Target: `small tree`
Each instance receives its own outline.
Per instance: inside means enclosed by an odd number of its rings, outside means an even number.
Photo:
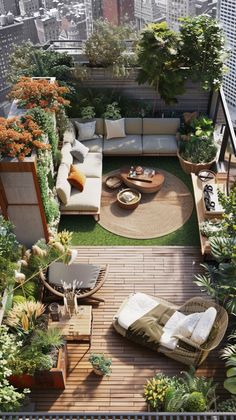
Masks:
[[[72,69],[74,65],[72,56],[65,53],[60,53],[50,50],[45,50],[42,48],[38,48],[29,42],[27,42],[20,46],[16,45],[10,58],[10,68],[8,74],[8,80],[13,84],[17,82],[21,76],[34,77],[55,77],[59,81],[64,83],[72,80]]]
[[[92,35],[88,39],[85,44],[85,52],[89,60],[90,65],[95,67],[112,67],[115,76],[123,75],[126,71],[126,67],[127,67],[134,63],[134,56],[130,54],[127,54],[127,49],[125,41],[127,39],[133,39],[134,35],[134,29],[128,25],[116,26],[106,21],[100,20],[95,22],[95,29]]]
[[[158,24],[154,23],[150,24],[142,31],[141,38],[138,44],[138,64],[141,68],[137,79],[139,84],[147,83],[157,91],[159,91],[160,96],[166,103],[177,102],[176,95],[182,94],[184,91],[184,86],[185,76],[180,64],[178,52],[179,46],[179,35],[168,28],[166,21]]]
[[[188,77],[195,81],[200,81],[203,89],[209,90],[214,89],[219,89],[223,76],[227,69],[224,63],[227,56],[227,52],[225,48],[225,41],[224,34],[217,21],[205,15],[201,15],[193,18],[181,18],[182,24],[180,28],[181,45],[180,52],[180,58],[186,68]]]

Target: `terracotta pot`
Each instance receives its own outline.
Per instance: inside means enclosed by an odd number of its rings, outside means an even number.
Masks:
[[[184,160],[177,152],[177,155],[179,159],[180,164],[183,170],[186,174],[192,174],[190,173],[198,174],[201,170],[210,169],[213,164],[215,163],[216,159],[215,157],[211,162],[203,163],[194,163]]]

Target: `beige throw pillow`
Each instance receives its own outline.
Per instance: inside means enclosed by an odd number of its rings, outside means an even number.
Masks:
[[[76,121],[75,120],[75,125],[78,131],[79,139],[79,141],[83,141],[97,138],[99,137],[95,134],[96,122],[97,121],[93,121],[85,123],[80,123]]]
[[[106,133],[107,133],[106,138],[106,139],[119,138],[126,137],[125,128],[125,121],[123,117],[122,119],[114,120],[109,120],[105,119]]]

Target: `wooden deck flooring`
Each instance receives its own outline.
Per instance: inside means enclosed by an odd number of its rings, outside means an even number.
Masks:
[[[32,393],[32,400],[36,402],[35,411],[42,411],[143,411],[147,410],[143,397],[143,386],[147,379],[160,371],[171,375],[178,374],[186,367],[162,355],[138,346],[126,340],[117,334],[111,326],[112,318],[123,300],[130,293],[140,291],[167,299],[177,304],[181,304],[187,299],[201,294],[200,289],[192,283],[193,275],[200,271],[199,265],[202,261],[199,248],[190,247],[80,247],[78,261],[99,264],[109,263],[110,267],[107,281],[97,294],[105,299],[105,303],[93,308],[93,324],[92,347],[88,352],[88,344],[76,344],[72,343],[68,345],[69,355],[69,373],[66,390],[60,392],[43,390]],[[102,352],[113,359],[112,372],[110,377],[99,377],[95,376],[88,361],[89,351]],[[224,372],[222,363],[217,356],[218,351],[214,351],[198,370],[199,374],[210,376],[214,375],[218,381],[223,378]]]

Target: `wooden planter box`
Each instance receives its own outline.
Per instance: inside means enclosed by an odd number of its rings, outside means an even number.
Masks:
[[[19,389],[25,388],[34,389],[65,389],[66,385],[67,371],[68,360],[67,353],[67,346],[66,344],[59,350],[58,355],[57,367],[53,368],[49,371],[43,371],[36,373],[33,375],[26,374],[20,375],[14,375],[10,376],[9,380],[10,384]]]
[[[211,161],[212,162],[202,163],[194,163],[184,160],[177,152],[177,155],[179,159],[180,164],[183,170],[186,174],[192,174],[190,173],[198,174],[201,170],[210,169],[213,164],[215,163],[216,159],[216,158]]]

